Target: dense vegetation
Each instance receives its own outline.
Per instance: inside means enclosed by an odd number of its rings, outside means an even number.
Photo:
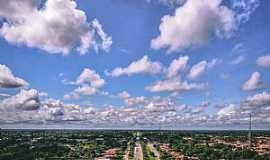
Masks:
[[[93,132],[81,131],[71,131],[67,132],[57,131],[36,131],[32,132],[24,131],[11,131],[7,132],[2,132],[0,144],[0,160],[11,160],[20,159],[24,160],[53,158],[56,159],[75,158],[73,159],[87,158],[92,159],[99,156],[106,150],[112,148],[119,148],[116,159],[122,159],[127,146],[127,143],[133,135],[129,132],[100,131]]]

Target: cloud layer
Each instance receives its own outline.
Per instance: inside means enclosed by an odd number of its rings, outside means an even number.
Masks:
[[[232,126],[236,123],[243,125],[248,124],[248,118],[251,113],[252,115],[254,124],[265,124],[269,123],[270,107],[270,95],[266,92],[259,93],[248,97],[240,102],[239,104],[219,104],[222,106],[217,112],[210,115],[206,112],[210,105],[209,101],[196,105],[180,104],[176,104],[173,100],[159,97],[132,97],[126,93],[122,97],[124,101],[128,101],[133,103],[128,103],[124,106],[108,106],[102,109],[94,106],[84,106],[72,104],[68,104],[58,100],[48,99],[41,101],[39,99],[37,90],[32,89],[30,90],[23,90],[15,95],[5,99],[0,102],[0,111],[1,115],[0,120],[0,124],[15,124],[19,123],[53,125],[60,125],[58,126],[69,125],[74,126],[79,125],[83,126],[87,125],[87,128],[103,128],[116,127],[121,128],[146,127],[157,128],[161,125],[165,127],[172,127],[176,128],[181,127],[203,127]]]

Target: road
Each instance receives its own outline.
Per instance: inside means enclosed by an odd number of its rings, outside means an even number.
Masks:
[[[160,154],[157,150],[153,145],[152,143],[149,143],[147,144],[151,151],[152,152],[154,153],[155,157],[156,160],[160,160]]]
[[[129,160],[130,146],[130,144],[128,144],[128,146],[124,156],[124,160]]]
[[[141,145],[139,142],[136,142],[136,145],[134,150],[134,154],[135,160],[143,160],[143,153]]]

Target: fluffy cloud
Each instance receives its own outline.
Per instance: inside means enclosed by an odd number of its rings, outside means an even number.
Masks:
[[[261,124],[264,123],[269,123],[266,118],[270,116],[270,94],[266,92],[261,92],[263,93],[258,93],[252,96],[247,97],[246,99],[242,101],[238,104],[231,104],[225,105],[216,113],[217,117],[216,117],[217,122],[221,120],[224,122],[232,123],[235,122],[239,124],[240,123],[247,123],[249,118],[250,113],[251,114],[253,118],[253,123]]]
[[[178,72],[182,71],[186,69],[189,58],[188,56],[180,56],[178,59],[174,59],[171,63],[167,70],[167,77],[170,78],[175,76],[179,73]]]
[[[175,126],[175,128],[192,126],[194,127],[199,126],[208,127],[230,125],[237,123],[237,127],[248,123],[248,117],[251,112],[252,114],[254,124],[266,124],[270,122],[266,118],[270,116],[270,98],[269,94],[265,92],[259,93],[249,97],[237,104],[231,104],[225,105],[211,116],[206,112],[206,108],[210,105],[208,102],[204,102],[198,105],[193,106],[185,104],[175,104],[175,102],[168,98],[156,97],[137,97],[125,96],[124,100],[127,99],[133,99],[133,105],[126,104],[124,107],[106,105],[104,109],[98,109],[94,106],[82,106],[74,104],[66,104],[61,101],[52,99],[47,99],[41,102],[38,101],[38,94],[36,90],[24,90],[14,96],[8,97],[0,102],[0,124],[13,123],[35,124],[39,124],[43,123],[47,125],[63,127],[67,125],[84,127],[86,125],[92,128],[98,128],[102,127],[107,128],[115,127],[126,128],[138,127],[157,128],[162,124],[165,127]],[[35,103],[30,101],[35,101]]]
[[[206,101],[203,102],[199,105],[193,109],[192,108],[191,113],[196,114],[200,114],[204,112],[206,108],[210,105],[210,103]]]
[[[120,98],[125,99],[130,97],[130,94],[126,91],[122,91],[124,92],[120,92],[118,95]]]
[[[129,107],[137,105],[145,105],[147,101],[145,97],[144,96],[141,96],[137,97],[132,97],[124,98],[124,101],[128,108]]]
[[[77,77],[76,83],[77,85],[81,85],[86,83],[90,83],[91,85],[92,86],[96,88],[102,87],[105,83],[105,80],[100,77],[101,76],[97,74],[96,71],[92,70],[88,68],[85,68],[78,78]]]
[[[231,116],[236,114],[237,112],[237,110],[236,105],[232,104],[229,104],[229,105],[222,108],[217,112],[218,118],[221,119],[227,118]]]
[[[91,86],[85,85],[81,86],[79,86],[79,87],[75,89],[75,93],[76,93],[84,95],[92,95],[96,93],[97,91],[97,89]]]
[[[209,69],[213,67],[217,64],[217,59],[213,59],[213,60],[209,62],[205,61],[202,61],[194,65],[190,70],[189,75],[188,73],[188,78],[193,80],[198,78],[203,74],[204,74],[209,67]]]
[[[263,93],[259,93],[252,96],[249,96],[242,104],[242,106],[246,106],[255,108],[258,107],[263,107],[270,106],[270,94],[266,92],[261,92]]]
[[[257,62],[257,65],[268,68],[270,68],[270,54],[268,55],[266,55],[259,57],[258,58],[256,62]]]
[[[250,77],[242,86],[242,90],[247,91],[255,90],[258,89],[262,88],[263,83],[261,79],[261,74],[258,72],[254,72]]]
[[[42,49],[51,53],[59,53],[68,54],[72,49],[76,47],[80,54],[85,54],[90,47],[99,48],[108,51],[112,43],[111,37],[108,36],[102,29],[102,27],[96,19],[89,23],[84,11],[77,9],[77,5],[75,1],[69,0],[49,0],[45,1],[42,8],[37,7],[42,4],[40,4],[33,0],[25,0],[21,1],[15,0],[11,0],[7,2],[3,1],[0,2],[0,17],[4,17],[6,20],[0,29],[0,35],[4,37],[9,42],[15,44],[23,44],[29,47],[33,47]]]
[[[193,46],[202,45],[208,40],[211,35],[216,35],[219,37],[224,37],[226,38],[231,36],[233,31],[237,29],[237,22],[234,11],[225,6],[221,4],[222,0],[187,0],[184,4],[176,9],[174,15],[166,15],[162,18],[160,26],[159,25],[160,35],[151,41],[151,47],[155,49],[166,48],[168,53],[182,50]]]
[[[20,78],[14,76],[12,72],[7,66],[3,65],[0,64],[0,88],[15,88],[25,86],[29,84],[24,80]]]
[[[118,77],[123,75],[127,75],[130,76],[136,74],[142,73],[155,74],[160,73],[162,70],[162,65],[158,62],[153,62],[150,60],[149,60],[148,56],[143,56],[142,58],[138,60],[131,63],[131,64],[124,68],[118,67],[112,70],[108,75],[110,75],[113,77]]]
[[[32,89],[30,90],[22,90],[17,94],[13,96],[9,97],[5,99],[1,102],[0,103],[0,109],[3,110],[13,111],[16,110],[36,110],[38,109],[40,105],[39,100],[39,94],[37,90]]]
[[[206,88],[206,84],[200,83],[189,83],[186,81],[181,81],[181,79],[177,77],[175,78],[169,79],[162,81],[158,81],[155,83],[151,85],[146,87],[146,90],[153,92],[182,92],[194,90],[201,90]]]
[[[75,90],[69,93],[65,94],[63,98],[67,100],[70,99],[79,99],[80,97],[80,95],[92,95],[96,94],[99,90],[99,88],[103,87],[105,84],[106,83],[104,79],[101,78],[99,74],[95,73],[97,72],[88,68],[85,68],[75,81],[77,82],[70,82],[67,84],[73,84],[77,86],[77,88],[75,88]]]

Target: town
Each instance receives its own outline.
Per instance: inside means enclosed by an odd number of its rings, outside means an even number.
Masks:
[[[1,130],[0,141],[0,160],[14,160],[19,159],[23,160],[48,159],[79,159],[102,160],[188,160],[227,159],[247,159],[266,160],[270,159],[270,131],[256,131],[252,132],[251,140],[246,131],[167,131],[157,131],[113,130],[97,130],[93,131],[73,130]]]

